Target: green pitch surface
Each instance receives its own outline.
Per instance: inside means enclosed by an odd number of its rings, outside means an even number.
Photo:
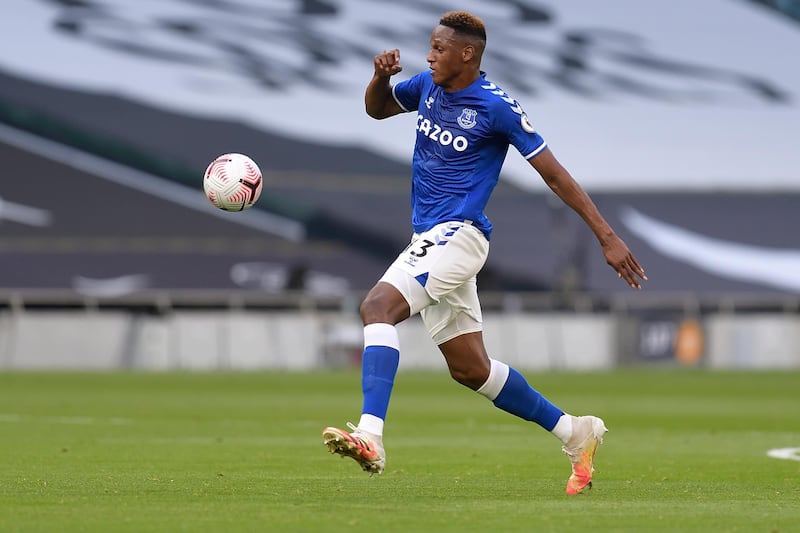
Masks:
[[[0,374],[0,531],[130,531],[422,532],[607,531],[800,532],[800,461],[769,458],[768,449],[800,447],[800,373],[714,373],[702,371],[626,371],[600,374],[526,374],[532,383],[566,411],[603,415],[610,430],[597,455],[594,489],[572,498],[563,493],[570,466],[556,439],[541,429],[498,411],[487,400],[455,384],[444,373],[398,375],[385,438],[388,457],[386,473],[370,478],[352,460],[330,455],[320,441],[323,426],[357,422],[361,401],[358,372],[302,374]]]

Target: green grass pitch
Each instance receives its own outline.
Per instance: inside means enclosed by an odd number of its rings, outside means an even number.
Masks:
[[[556,439],[538,427],[502,413],[483,398],[457,385],[445,373],[399,373],[384,438],[388,456],[386,473],[370,478],[352,460],[330,455],[320,441],[322,427],[356,421],[361,408],[360,373],[348,371],[306,374],[276,373],[58,373],[0,373],[0,531],[127,531],[277,531],[483,532],[546,531],[711,531],[800,532],[800,461],[768,458],[768,449],[800,447],[800,372],[714,372],[699,370],[626,370],[603,373],[525,373],[532,384],[562,408],[576,414],[593,413],[604,417],[610,430],[597,455],[593,490],[571,498],[563,493],[570,466]]]

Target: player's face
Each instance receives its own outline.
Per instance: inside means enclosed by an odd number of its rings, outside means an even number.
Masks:
[[[456,37],[454,29],[440,25],[433,30],[431,38],[431,49],[426,58],[432,73],[432,78],[434,83],[446,89],[463,73],[465,66],[463,55],[465,43]]]

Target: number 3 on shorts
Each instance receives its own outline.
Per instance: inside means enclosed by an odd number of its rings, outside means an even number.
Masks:
[[[408,253],[413,256],[420,258],[425,256],[428,252],[428,248],[432,247],[435,243],[428,239],[420,239],[416,241],[409,246]]]

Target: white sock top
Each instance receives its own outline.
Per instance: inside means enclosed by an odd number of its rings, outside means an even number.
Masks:
[[[399,337],[395,326],[387,323],[375,323],[364,326],[364,347],[371,346],[384,346],[392,348],[399,351]]]
[[[566,444],[572,435],[573,429],[572,416],[568,414],[564,414],[559,419],[557,423],[551,432],[565,444]]]
[[[377,436],[382,436],[384,424],[384,420],[376,416],[366,413],[361,415],[358,425],[358,429]]]
[[[510,370],[506,364],[496,360],[492,359],[490,361],[491,365],[489,375],[486,381],[481,387],[477,389],[478,393],[486,397],[491,401],[494,401],[500,393],[508,378]]]

